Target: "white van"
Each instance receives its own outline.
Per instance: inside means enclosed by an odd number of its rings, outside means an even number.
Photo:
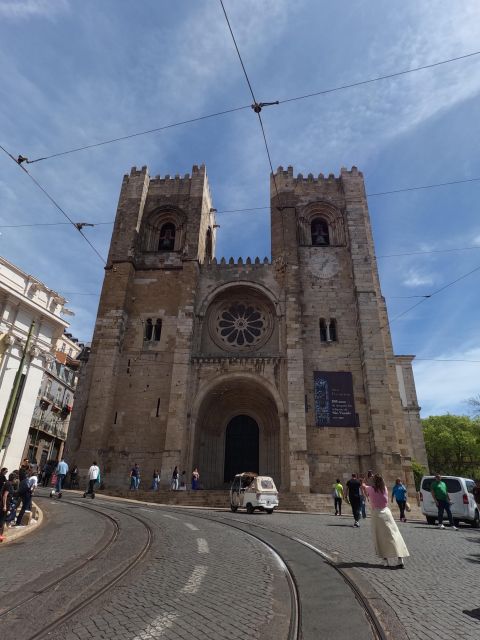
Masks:
[[[476,528],[480,528],[480,519],[479,508],[473,496],[473,489],[476,483],[471,479],[453,476],[442,476],[442,480],[445,482],[449,496],[452,502],[451,506],[451,510],[455,525],[459,522],[465,522]],[[438,519],[438,510],[434,500],[431,494],[431,485],[435,477],[433,476],[423,476],[420,487],[420,495],[422,512],[426,517],[428,524],[434,525]],[[446,518],[446,513],[444,513],[444,521]]]
[[[230,507],[232,512],[236,512],[238,508],[245,508],[250,515],[256,509],[272,514],[274,510],[279,505],[278,494],[275,484],[272,478],[267,476],[260,476],[252,472],[247,472],[236,475],[231,486],[230,493]]]

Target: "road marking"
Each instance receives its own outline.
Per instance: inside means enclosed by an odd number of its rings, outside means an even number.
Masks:
[[[174,520],[178,520],[178,518],[173,516],[162,513],[161,515],[166,518]]]
[[[133,640],[137,640],[153,639],[162,637],[165,633],[173,624],[178,615],[175,613],[167,613],[159,616],[149,625],[137,635],[135,636]]]
[[[195,526],[192,524],[188,523],[184,523],[186,527],[193,531],[198,531],[199,529]]]
[[[138,509],[144,511],[152,513],[156,512],[155,511],[155,510],[147,508],[141,507]]]
[[[198,538],[197,540],[198,552],[200,554],[208,554],[209,552],[209,548],[207,540],[202,538]]]
[[[197,565],[194,569],[186,584],[181,590],[182,593],[195,594],[200,589],[201,583],[207,572],[207,567],[202,565]]]

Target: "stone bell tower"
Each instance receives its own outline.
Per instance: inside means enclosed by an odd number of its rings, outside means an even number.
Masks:
[[[192,337],[194,299],[198,284],[200,264],[211,261],[215,250],[216,224],[205,166],[194,166],[191,174],[150,178],[146,166],[139,170],[134,167],[123,180],[95,328],[89,365],[87,402],[85,408],[77,407],[79,417],[84,411],[83,424],[77,424],[68,447],[82,468],[87,468],[97,458],[112,484],[124,484],[126,469],[136,461],[144,469],[151,466],[169,468],[173,464],[180,464],[184,447],[188,369]]]

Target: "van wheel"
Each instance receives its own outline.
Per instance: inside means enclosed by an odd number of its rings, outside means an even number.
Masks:
[[[269,515],[273,514],[273,511],[275,510],[271,509],[267,509],[266,511],[268,515],[269,513]]]
[[[248,514],[252,514],[254,511],[254,509],[250,502],[246,506],[246,510]]]
[[[237,511],[238,508],[239,507],[232,504],[230,506],[231,511],[234,513]]]
[[[474,519],[472,522],[472,527],[477,529],[480,528],[480,516],[479,511],[476,510],[475,513]]]
[[[429,516],[426,517],[428,525],[435,525],[436,520],[435,517]]]
[[[453,519],[453,522],[455,527],[459,527],[460,521],[457,519]]]

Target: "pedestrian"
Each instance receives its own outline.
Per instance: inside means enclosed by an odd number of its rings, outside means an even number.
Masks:
[[[42,483],[44,487],[45,487],[49,486],[52,474],[55,467],[55,462],[51,460],[50,460],[48,461],[47,461],[44,467],[43,474],[43,479]]]
[[[368,486],[372,486],[373,485],[373,481],[374,475],[375,475],[373,470],[369,469],[367,472],[367,478],[366,483]]]
[[[95,497],[95,485],[97,482],[100,483],[100,470],[98,466],[96,461],[93,462],[88,471],[88,488],[86,492],[85,491],[83,495],[84,499],[89,494],[93,500]]]
[[[180,489],[185,491],[187,487],[186,486],[186,472],[184,469],[181,474]]]
[[[130,475],[130,490],[134,490],[134,491],[138,490],[140,482],[140,471],[139,466],[136,462],[131,470]]]
[[[197,467],[195,467],[192,472],[192,490],[198,490],[199,488],[199,481],[200,475]]]
[[[366,508],[366,498],[363,492],[361,490],[360,495],[360,511],[362,518],[362,519],[366,519],[367,515]],[[360,476],[359,479],[361,485],[365,484],[364,476]]]
[[[453,530],[457,530],[457,528],[454,524],[453,518],[450,507],[452,502],[449,496],[445,482],[442,480],[441,475],[437,473],[434,480],[431,485],[431,493],[438,509],[438,528],[444,529],[443,520],[444,511],[446,511],[450,526]]]
[[[371,507],[371,524],[376,553],[383,561],[385,566],[390,566],[393,568],[404,568],[404,558],[409,556],[408,550],[391,512],[388,506],[388,494],[384,480],[380,474],[376,473],[373,477],[372,486],[362,484],[362,490],[365,496],[369,499]],[[394,564],[390,564],[391,559]]]
[[[4,532],[5,525],[11,512],[14,492],[13,486],[14,474],[10,474],[2,486],[0,492],[0,542],[5,541]]]
[[[8,469],[5,467],[0,470],[0,496],[1,494],[2,488],[5,483],[6,482],[7,482],[8,473]]]
[[[21,468],[19,473],[19,477],[20,481],[17,492],[18,497],[21,501],[21,508],[16,520],[16,526],[19,527],[23,526],[22,521],[24,515],[26,511],[31,511],[33,490],[31,489],[28,476],[25,469]]]
[[[160,474],[158,470],[154,468],[152,479],[152,483],[151,490],[156,491],[159,489],[160,478]]]
[[[341,516],[342,500],[343,500],[344,492],[343,486],[338,478],[337,478],[335,483],[332,485],[334,502],[335,512],[335,516]]]
[[[358,528],[360,526],[359,522],[360,518],[361,500],[361,484],[357,477],[357,473],[352,473],[351,479],[346,483],[346,491],[345,495],[346,501],[351,505],[352,512],[354,519],[354,524],[353,526]]]
[[[480,480],[476,480],[475,486],[473,489],[473,495],[476,503],[480,508]]]
[[[70,489],[77,489],[79,488],[78,479],[78,469],[77,465],[73,464],[72,469],[70,471]]]
[[[393,504],[394,497],[396,501],[400,511],[400,522],[406,522],[405,512],[407,501],[407,489],[400,479],[401,478],[397,478],[395,484],[392,489],[391,501]]]
[[[171,490],[178,490],[179,484],[179,475],[178,466],[175,466],[173,472],[172,471],[171,486]]]
[[[55,491],[58,495],[58,499],[62,497],[62,489],[65,478],[69,470],[69,466],[65,461],[63,456],[60,461],[57,465],[55,472],[57,477]]]

